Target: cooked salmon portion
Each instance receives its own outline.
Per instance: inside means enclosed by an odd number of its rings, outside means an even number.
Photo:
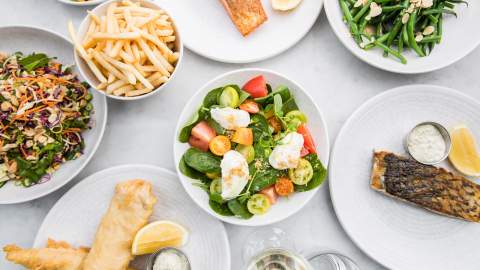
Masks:
[[[267,16],[264,10],[262,5],[261,0],[220,0],[225,8],[231,19],[237,28],[243,36],[246,36],[267,20]]]
[[[371,187],[375,190],[381,192],[394,198],[409,202],[439,214],[475,222],[480,222],[480,186],[464,177],[452,173],[442,168],[422,164],[410,158],[404,157],[385,151],[374,152],[372,175],[371,178]]]

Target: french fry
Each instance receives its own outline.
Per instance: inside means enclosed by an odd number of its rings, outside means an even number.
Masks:
[[[114,65],[119,68],[129,72],[137,79],[147,88],[149,89],[153,89],[153,85],[135,69],[136,68],[130,65],[126,64],[125,64],[106,55],[103,55],[105,59],[113,65]],[[135,82],[130,84],[135,84],[136,80],[135,81]]]
[[[102,24],[101,23],[101,21],[99,17],[89,10],[87,10],[87,12],[89,16],[92,20],[93,21],[98,25]]]
[[[144,89],[136,90],[127,92],[126,91],[125,96],[130,97],[137,96],[141,95],[146,94],[152,91],[154,89],[150,89],[146,88]]]
[[[164,75],[165,75],[169,76],[170,74],[156,57],[155,55],[147,44],[143,39],[140,39],[136,41],[145,53],[147,57],[154,66],[157,67],[160,72]]]
[[[115,77],[128,83],[129,83],[128,79],[127,78],[123,73],[118,70],[105,60],[101,54],[101,53],[98,52],[94,50],[92,51],[94,59],[103,67],[109,72],[113,74]]]
[[[120,80],[118,80],[110,84],[106,87],[106,92],[109,94],[113,93],[114,91],[115,90],[119,88],[130,84]]]
[[[133,85],[127,85],[123,86],[113,91],[113,94],[117,96],[123,95],[130,91],[135,90],[135,86]]]
[[[93,39],[102,40],[107,40],[107,48],[108,46],[108,42],[111,41],[113,47],[113,40],[135,40],[140,38],[141,34],[139,32],[135,32],[115,33],[104,33],[98,32],[100,33],[94,33],[92,36]]]

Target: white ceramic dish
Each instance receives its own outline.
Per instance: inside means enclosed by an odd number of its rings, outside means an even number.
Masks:
[[[93,116],[93,129],[83,132],[86,146],[83,155],[75,160],[69,161],[61,165],[60,169],[52,174],[51,180],[45,183],[26,188],[16,186],[11,182],[0,189],[0,204],[10,204],[28,201],[44,196],[58,189],[67,183],[79,173],[87,164],[97,149],[102,139],[106,124],[107,116],[107,105],[105,96],[99,94],[91,88],[93,99],[92,101],[95,112]],[[0,28],[0,36],[2,36],[2,42],[0,42],[0,50],[9,53],[13,53],[17,51],[21,51],[26,54],[34,52],[43,52],[51,56],[56,56],[58,61],[65,65],[70,65],[74,64],[73,55],[71,51],[72,44],[64,37],[58,34],[45,29],[28,26],[6,26]],[[74,72],[79,75],[78,70],[74,67]],[[78,77],[83,80],[82,76]]]
[[[125,165],[107,169],[96,173],[88,177],[71,189],[55,204],[46,217],[38,232],[34,242],[34,247],[44,247],[48,238],[66,241],[76,246],[90,246],[94,238],[96,230],[101,218],[106,211],[114,193],[114,188],[117,183],[132,179],[142,179],[149,180],[152,184],[154,193],[158,199],[151,221],[168,219],[177,222],[189,230],[189,239],[186,245],[181,248],[187,255],[193,269],[225,270],[230,268],[230,249],[227,235],[223,224],[198,210],[197,206],[190,200],[179,183],[176,175],[172,172],[158,167],[145,165]],[[140,266],[135,269],[145,269]]]
[[[143,6],[154,9],[162,9],[170,16],[176,37],[175,41],[176,45],[176,49],[180,55],[177,61],[175,68],[168,81],[163,84],[149,93],[143,95],[132,97],[117,96],[105,93],[104,91],[96,90],[100,93],[110,98],[127,101],[134,100],[143,99],[159,93],[165,88],[166,88],[170,81],[174,80],[179,69],[180,69],[183,58],[183,45],[182,38],[177,28],[175,16],[172,16],[170,12],[163,7],[151,1],[141,0],[133,0],[133,2],[142,2]],[[80,72],[89,84],[96,86],[100,83],[86,63],[80,56],[76,50],[74,50],[74,57]],[[77,33],[78,39],[82,41],[88,29],[91,19],[89,15],[86,16],[79,26]],[[113,2],[119,2],[122,0],[111,0],[101,4],[93,9],[91,12],[96,15],[101,16],[106,14],[107,6]]]
[[[179,143],[178,138],[179,132],[184,125],[191,117],[198,108],[206,94],[212,89],[229,84],[237,84],[241,86],[251,78],[258,75],[264,75],[267,82],[271,84],[274,88],[279,85],[285,85],[289,87],[301,111],[305,113],[309,120],[308,126],[316,143],[317,149],[317,153],[324,166],[327,167],[329,158],[329,143],[327,127],[321,112],[317,105],[306,91],[298,84],[282,75],[269,70],[259,69],[241,69],[220,75],[202,86],[199,90],[189,101],[180,115],[176,129],[174,141],[174,157],[179,177],[185,189],[192,199],[204,210],[213,216],[221,220],[232,224],[250,226],[259,226],[274,223],[282,220],[292,215],[302,209],[315,194],[318,188],[308,192],[302,192],[296,193],[287,199],[281,199],[274,205],[270,209],[267,213],[261,216],[255,216],[250,219],[246,220],[234,217],[227,217],[219,215],[210,208],[208,196],[206,192],[192,184],[192,180],[181,173],[178,168],[179,161],[185,152],[190,146],[186,143]]]
[[[281,12],[273,10],[269,0],[262,0],[263,6],[268,17],[267,21],[245,38],[239,33],[219,0],[209,2],[185,0],[155,0],[167,7],[175,13],[177,22],[182,31],[185,44],[188,48],[200,55],[220,62],[237,63],[245,63],[263,60],[277,55],[292,47],[307,34],[320,14],[323,4],[323,0],[305,0],[295,9],[289,12]]]
[[[58,0],[59,2],[70,5],[77,6],[88,6],[97,5],[106,1],[108,0],[91,0],[80,2],[75,1],[71,0]]]
[[[368,51],[363,50],[356,44],[351,35],[347,26],[343,21],[343,16],[339,4],[339,0],[325,0],[325,11],[329,21],[336,35],[347,49],[360,59],[378,68],[391,72],[408,74],[423,73],[440,69],[448,66],[460,60],[474,50],[480,43],[480,31],[478,31],[478,25],[480,25],[480,1],[468,1],[470,6],[466,7],[464,4],[457,5],[456,10],[458,14],[458,20],[453,16],[445,16],[442,42],[436,46],[431,55],[421,58],[412,51],[404,54],[408,62],[406,65],[402,64],[394,58],[390,57],[383,57],[383,51],[376,48]]]
[[[364,252],[389,269],[478,269],[477,259],[480,255],[478,240],[480,236],[480,225],[439,215],[381,194],[370,188],[370,180],[373,150],[385,149],[400,154],[406,155],[403,144],[403,140],[413,126],[423,121],[435,121],[449,128],[464,122],[480,139],[480,103],[457,91],[437,86],[421,85],[412,85],[394,89],[381,94],[364,103],[346,122],[339,134],[332,152],[332,158],[329,170],[329,182],[331,197],[338,219],[349,236]],[[455,171],[445,160],[440,166]]]

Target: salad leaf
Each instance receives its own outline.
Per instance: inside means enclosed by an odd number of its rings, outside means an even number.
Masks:
[[[199,180],[203,183],[209,184],[210,180],[205,174],[201,173],[190,167],[189,167],[185,161],[185,156],[182,156],[182,157],[179,163],[179,169],[181,173],[190,178],[194,179]]]
[[[264,97],[254,99],[256,102],[261,104],[264,105],[271,103],[273,103],[274,96],[278,94],[282,97],[282,100],[288,100],[291,98],[292,98],[289,88],[285,86],[278,86],[277,88],[266,96]]]
[[[251,117],[251,122],[249,126],[252,130],[254,138],[255,143],[256,142],[260,141],[263,136],[271,136],[268,123],[266,119],[263,115],[259,114],[256,114]]]
[[[283,105],[282,109],[284,114],[286,114],[291,111],[298,110],[299,110],[299,108],[296,103],[294,99],[295,98],[291,98],[289,99],[283,103]]]
[[[218,136],[219,135],[224,135],[226,132],[226,130],[219,124],[213,119],[211,118],[207,118],[207,120],[206,120],[209,126],[214,129]]]
[[[229,208],[227,204],[222,204],[215,201],[210,200],[209,203],[210,206],[212,210],[218,214],[224,216],[232,216],[234,215],[230,209]]]
[[[200,113],[196,112],[188,123],[184,125],[184,126],[181,130],[179,136],[179,141],[183,143],[184,143],[188,142],[191,132],[191,131],[197,122],[199,122],[199,114]]]
[[[224,88],[225,87],[220,87],[212,90],[206,95],[203,101],[203,107],[208,108],[212,107],[214,105],[218,105],[218,101],[217,103],[218,98],[221,94]]]
[[[250,192],[255,193],[267,187],[276,183],[277,178],[281,175],[281,171],[279,171],[270,166],[267,158],[262,159],[257,159],[249,166],[250,174],[254,176],[250,187]]]
[[[274,97],[274,114],[279,118],[281,118],[283,116],[283,112],[282,110],[283,104],[281,95],[277,94]]]
[[[320,160],[316,154],[310,154],[304,157],[304,158],[310,162],[312,166],[313,170],[313,178],[309,181],[307,185],[294,185],[295,191],[300,192],[308,191],[313,189],[317,187],[322,184],[326,176],[327,172],[327,171]]]
[[[241,203],[238,199],[234,199],[227,202],[228,207],[232,213],[236,216],[244,219],[248,219],[252,217],[253,215],[248,211],[246,203]]]
[[[42,67],[47,66],[50,60],[50,59],[46,54],[40,53],[38,54],[34,53],[30,55],[25,57],[21,57],[19,60],[19,64],[25,69],[28,71],[32,71],[40,67]]]
[[[192,168],[202,173],[221,173],[220,162],[220,157],[218,157],[209,152],[203,152],[195,148],[189,148],[185,153],[183,157],[186,164]]]
[[[209,196],[210,200],[221,204],[222,203],[224,203],[223,199],[220,194],[216,193],[211,193],[210,191]]]

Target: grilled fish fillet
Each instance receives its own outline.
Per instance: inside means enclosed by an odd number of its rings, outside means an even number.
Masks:
[[[104,216],[97,230],[94,242],[88,254],[83,263],[83,270],[122,270],[127,269],[129,263],[132,259],[131,250],[132,243],[136,234],[147,222],[152,213],[156,199],[153,194],[151,184],[143,180],[132,180],[116,185],[115,194],[107,212]]]
[[[12,262],[23,266],[28,269],[37,270],[80,270],[82,262],[88,253],[88,248],[72,248],[67,242],[57,242],[49,239],[46,248],[30,249],[23,249],[15,245],[8,245],[3,248],[7,259]]]
[[[442,168],[422,164],[410,158],[402,157],[386,151],[374,152],[374,157],[371,181],[371,187],[375,190],[398,199],[409,202],[439,214],[474,222],[480,222],[480,186],[473,182],[461,176],[452,173]]]
[[[267,20],[267,16],[263,8],[262,4],[260,0],[221,0],[222,3],[234,24],[243,36],[246,36]]]

